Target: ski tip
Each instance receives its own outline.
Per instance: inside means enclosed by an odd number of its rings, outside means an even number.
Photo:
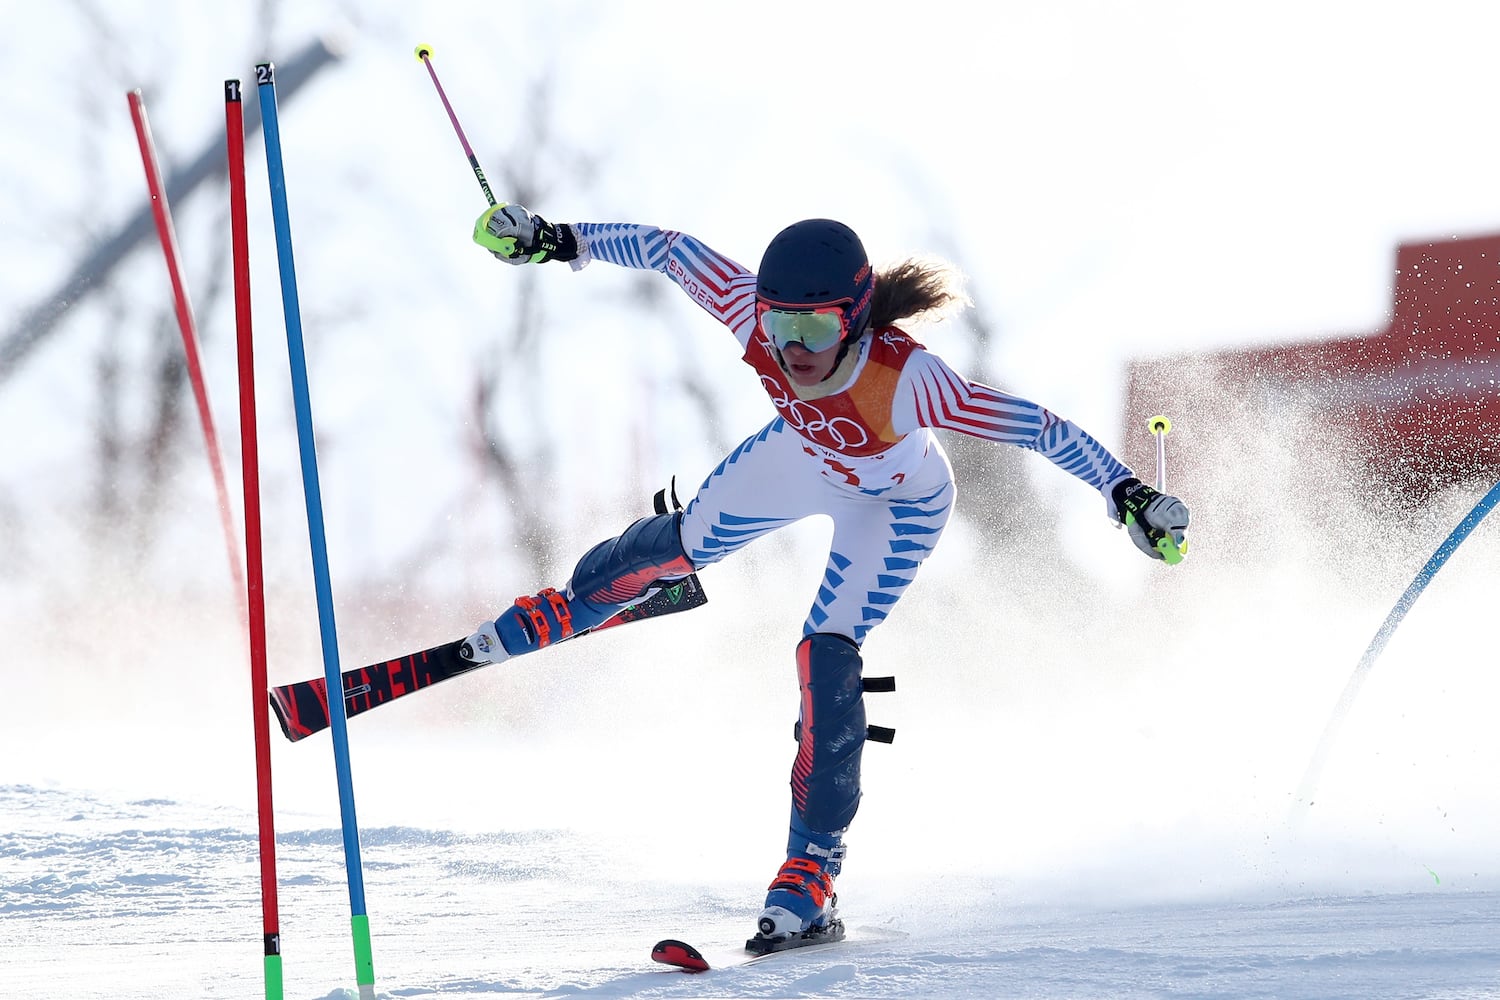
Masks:
[[[710,966],[697,949],[690,945],[676,939],[668,939],[658,942],[652,949],[652,960],[690,972],[708,971]]]

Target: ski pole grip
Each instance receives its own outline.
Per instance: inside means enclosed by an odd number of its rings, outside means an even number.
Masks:
[[[1151,543],[1153,548],[1160,553],[1164,561],[1170,565],[1176,565],[1182,561],[1185,554],[1183,550],[1187,543],[1179,544],[1169,532],[1162,531],[1143,525],[1148,539]],[[1134,514],[1126,512],[1124,523],[1129,525],[1138,523]]]

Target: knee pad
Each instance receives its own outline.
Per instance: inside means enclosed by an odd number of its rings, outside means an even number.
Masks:
[[[858,648],[844,636],[816,632],[804,638],[797,647],[796,654],[801,694],[801,715],[797,731],[799,747],[792,774],[793,803],[796,814],[810,831],[832,833],[846,829],[857,810],[860,797],[860,769],[863,746],[868,735],[863,701],[862,660]]]
[[[680,537],[680,513],[663,513],[637,520],[619,536],[596,545],[582,557],[575,568],[569,588],[572,595],[596,606],[616,606],[631,603],[639,598],[658,581],[677,579],[691,574],[695,568],[683,549]]]

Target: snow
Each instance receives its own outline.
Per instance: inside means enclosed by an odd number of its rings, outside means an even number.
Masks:
[[[1238,643],[1262,619],[1253,597],[1272,593],[1266,580],[1200,564],[1173,640],[1148,657],[1111,652],[1131,606],[1096,608],[1097,633],[1062,639],[1058,621],[1027,621],[999,590],[986,603],[1009,622],[1003,644],[980,656],[970,634],[918,636],[921,623],[964,612],[963,552],[952,554],[870,654],[898,671],[898,693],[870,697],[871,720],[897,726],[897,742],[866,753],[864,799],[839,887],[850,939],[842,945],[694,977],[661,969],[648,959],[656,939],[678,936],[721,958],[746,937],[783,839],[795,693],[778,651],[800,598],[765,593],[762,616],[740,617],[773,562],[811,580],[816,567],[779,554],[715,568],[708,607],[461,677],[351,720],[349,734],[379,997],[603,997],[1370,998],[1500,997],[1500,872],[1495,863],[1497,736],[1491,721],[1498,686],[1468,623],[1494,602],[1496,539],[1488,532],[1459,554],[1416,606],[1363,688],[1310,807],[1297,811],[1291,795],[1342,685],[1383,610],[1373,600],[1319,601],[1316,572],[1270,607],[1284,630],[1274,642]],[[8,781],[0,787],[0,996],[154,998],[259,995],[261,915],[243,663],[229,641],[211,658],[165,649],[111,676],[75,662],[12,677],[9,693],[44,716],[11,710],[0,741]],[[355,965],[329,737],[273,745],[280,922],[287,998],[352,997]],[[72,691],[66,708],[42,694]]]
[[[397,998],[733,997],[1214,998],[1479,998],[1500,996],[1500,892],[1429,887],[1409,891],[1248,896],[1167,903],[1064,905],[1032,897],[1010,879],[962,873],[862,880],[847,909],[850,935],[844,944],[694,976],[663,970],[647,958],[656,938],[674,935],[696,943],[712,960],[746,935],[745,906],[760,882],[716,877],[645,878],[609,839],[547,829],[461,833],[434,826],[369,827],[363,834],[378,996]],[[243,813],[168,799],[109,799],[58,787],[14,785],[0,788],[0,812],[11,818],[0,838],[0,922],[7,936],[0,995],[31,998],[261,996],[254,821]],[[353,967],[338,829],[285,829],[278,838],[286,996],[296,998],[352,996]]]

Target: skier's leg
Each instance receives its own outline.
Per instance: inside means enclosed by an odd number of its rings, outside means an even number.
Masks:
[[[622,608],[639,600],[658,582],[679,579],[693,572],[694,566],[683,551],[679,531],[680,514],[668,513],[639,519],[619,535],[593,546],[580,560],[565,591],[547,588],[535,595],[520,597],[512,606],[469,638],[477,657],[493,662],[540,649],[601,624]]]
[[[561,590],[550,588],[522,598],[491,622],[484,622],[468,642],[476,660],[493,663],[539,649],[598,625],[647,594],[658,582],[678,579],[719,560],[758,537],[815,512],[807,487],[817,488],[817,477],[807,475],[806,464],[787,460],[801,451],[797,436],[778,418],[743,442],[711,473],[683,513],[640,518],[619,536],[596,545],[577,563],[569,585]]]
[[[804,460],[801,438],[778,417],[737,446],[709,475],[684,510],[681,531],[683,547],[695,566],[700,568],[718,562],[757,539],[815,513],[822,513],[826,487],[814,466]]]
[[[857,811],[860,795],[860,763],[867,730],[862,687],[862,659],[856,646],[845,636],[817,633],[805,637],[797,646],[796,654],[801,700],[798,749],[791,778],[793,805],[786,860],[769,888],[758,930],[765,936],[781,936],[823,923],[833,907],[832,879],[840,872],[843,856],[842,834]]]
[[[804,638],[796,650],[802,701],[798,751],[792,774],[792,813],[786,861],[770,888],[759,926],[763,936],[778,937],[824,923],[833,909],[832,879],[840,872],[844,855],[843,835],[859,807],[861,757],[866,734],[860,645],[873,627],[885,619],[941,536],[951,510],[953,488],[945,457],[938,453],[937,463],[921,478],[925,485],[896,499],[860,499],[836,506],[834,538],[824,580],[804,628]]]
[[[835,518],[835,530],[824,578],[803,627],[803,633],[828,632],[846,636],[860,647],[871,630],[885,619],[915,577],[917,570],[937,545],[951,512],[955,489],[950,479],[906,498],[863,503],[858,509],[840,512]]]

